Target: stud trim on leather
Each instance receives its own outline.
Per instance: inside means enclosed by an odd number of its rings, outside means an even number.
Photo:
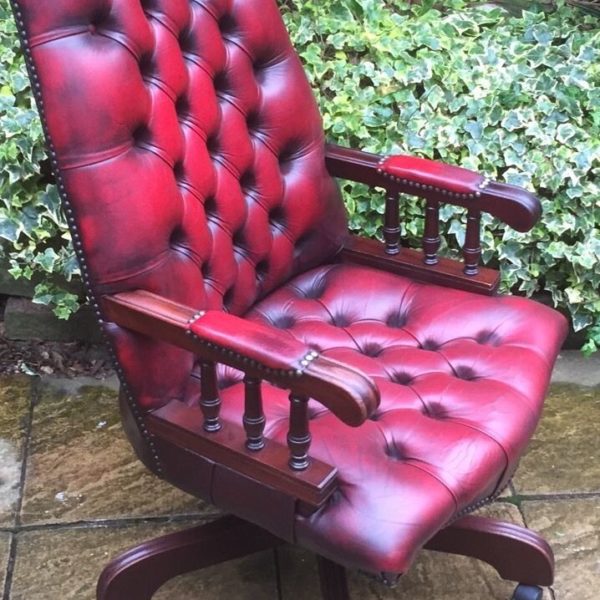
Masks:
[[[383,156],[379,162],[377,171],[386,178],[396,183],[423,190],[437,192],[449,198],[472,199],[478,198],[490,183],[489,179],[466,169],[411,156]]]

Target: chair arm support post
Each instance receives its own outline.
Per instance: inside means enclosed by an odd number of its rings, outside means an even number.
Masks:
[[[385,241],[385,249],[387,254],[393,255],[400,253],[400,237],[401,231],[399,215],[399,194],[395,191],[388,191],[386,198],[384,224],[383,233]]]
[[[423,241],[424,263],[427,265],[436,265],[439,261],[437,254],[441,243],[441,239],[439,233],[439,203],[435,200],[427,200],[425,211],[425,223]]]
[[[290,425],[287,440],[289,449],[291,454],[289,464],[292,469],[296,471],[302,471],[309,467],[309,461],[308,452],[311,441],[311,437],[309,429],[308,404],[308,397],[292,393],[290,396],[291,409],[290,410]]]
[[[208,432],[215,432],[220,430],[222,426],[219,417],[221,403],[218,390],[216,370],[216,364],[211,361],[201,361],[200,365],[201,373],[201,382],[200,405],[204,418],[204,429]]]
[[[246,446],[249,450],[256,451],[263,449],[265,444],[263,434],[266,422],[265,416],[263,410],[261,387],[261,380],[255,377],[245,376],[244,380],[245,390],[245,409],[243,417],[243,424],[247,437]]]
[[[467,216],[467,223],[465,240],[463,249],[464,261],[464,273],[469,276],[477,275],[479,268],[479,261],[481,256],[480,233],[481,213],[475,209],[469,209]]]

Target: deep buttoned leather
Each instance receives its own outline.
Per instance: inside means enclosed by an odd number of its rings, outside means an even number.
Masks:
[[[323,131],[313,96],[273,0],[17,0],[37,76],[44,117],[73,217],[84,277],[96,295],[142,288],[200,310],[227,311],[281,331],[296,362],[306,347],[351,366],[376,381],[382,399],[378,409],[360,428],[348,428],[318,403],[311,402],[312,455],[339,468],[339,488],[328,504],[311,516],[290,516],[289,529],[300,543],[339,562],[374,571],[404,572],[423,543],[457,514],[494,493],[507,481],[538,421],[553,362],[565,332],[565,320],[552,310],[520,298],[478,296],[360,267],[333,263],[347,231],[343,207],[335,182],[325,171]],[[104,322],[135,409],[129,426],[132,438],[148,441],[138,415],[175,399],[198,403],[197,371],[193,354]],[[290,409],[286,391],[263,384],[268,436],[284,442]],[[243,393],[239,371],[221,368],[223,418],[241,422]],[[269,489],[248,479],[243,490],[254,496],[243,503],[244,518],[267,523]],[[209,493],[220,506],[234,510],[242,503],[231,471]],[[472,192],[481,182],[453,169],[428,178],[427,185],[449,178],[458,192]],[[387,167],[399,176],[402,166],[392,161]],[[155,451],[140,453],[150,462]]]
[[[331,258],[339,250],[346,233],[345,213],[336,183],[325,170],[323,129],[314,97],[273,0],[143,0],[57,0],[49,4],[26,0],[22,4],[29,43],[39,76],[47,124],[80,235],[90,281],[97,294],[142,288],[199,309],[224,309],[239,315],[290,277]],[[144,407],[160,407],[167,397],[180,397],[192,364],[190,355],[110,326],[108,330],[137,401]],[[149,374],[145,366],[160,361]]]
[[[469,507],[501,490],[508,482],[540,418],[552,366],[566,331],[566,321],[559,313],[530,300],[508,296],[490,297],[419,283],[400,276],[351,265],[327,265],[301,275],[259,302],[246,317],[273,326],[327,356],[355,367],[375,381],[381,394],[381,404],[370,420],[357,429],[347,427],[319,404],[311,402],[312,455],[339,468],[339,488],[329,504],[310,518],[297,517],[296,537],[302,544],[343,563],[371,571],[406,572],[417,550],[450,519]],[[287,431],[289,408],[286,392],[265,384],[263,388],[267,419],[267,435],[284,442]],[[236,421],[243,410],[242,375],[230,369],[221,370],[223,417]]]

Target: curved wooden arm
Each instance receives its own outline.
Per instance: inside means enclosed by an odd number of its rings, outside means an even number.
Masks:
[[[507,184],[489,181],[482,176],[472,171],[429,160],[412,157],[386,157],[328,143],[326,147],[326,164],[331,175],[375,186],[383,187],[391,191],[409,194],[426,199],[473,209],[491,214],[516,230],[524,232],[532,228],[541,215],[541,205],[538,198],[522,188]]]
[[[200,312],[147,291],[138,290],[105,296],[102,300],[107,318],[121,326],[173,344],[195,353],[205,360],[224,363],[242,371],[250,376],[269,381],[294,393],[313,398],[321,403],[348,425],[357,426],[363,423],[379,404],[379,392],[373,380],[352,367],[317,354],[309,347],[274,328],[221,312],[214,311]]]

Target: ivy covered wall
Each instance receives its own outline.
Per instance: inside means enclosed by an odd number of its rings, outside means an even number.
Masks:
[[[339,143],[381,153],[411,153],[476,169],[491,177],[535,190],[542,199],[544,215],[532,232],[520,235],[485,217],[484,262],[502,266],[504,289],[529,295],[543,291],[572,318],[575,330],[587,330],[587,352],[600,348],[600,19],[558,1],[553,11],[531,8],[516,12],[482,2],[446,1],[441,8],[426,0],[413,4],[396,0],[290,0],[280,2],[288,27],[318,96],[328,137]],[[56,280],[56,273],[67,280],[79,275],[43,149],[41,130],[31,97],[6,0],[0,0],[0,249],[13,277],[39,276],[35,300],[53,305],[58,315],[68,317],[81,301]],[[344,182],[343,186],[352,228],[371,236],[380,236],[384,197],[360,185]],[[456,252],[463,240],[463,213],[448,207],[443,210],[446,252]],[[420,202],[406,196],[401,210],[407,239],[417,245],[422,226]]]

